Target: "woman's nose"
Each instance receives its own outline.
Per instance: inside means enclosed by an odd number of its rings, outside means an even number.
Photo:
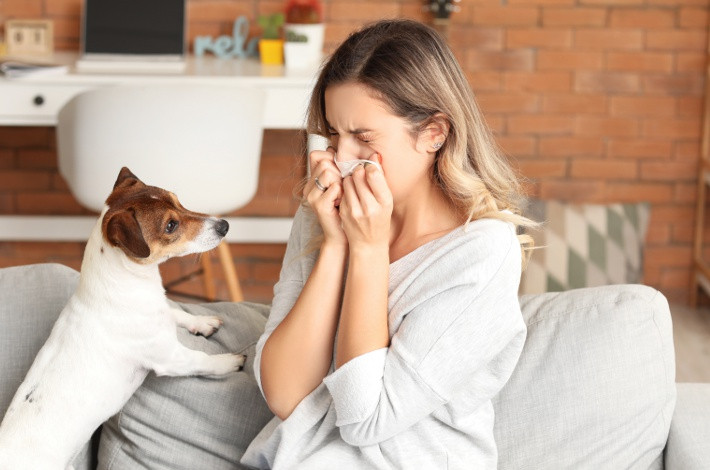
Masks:
[[[345,139],[339,139],[336,150],[336,159],[340,161],[345,161],[363,159],[367,159],[366,151],[363,146],[353,143],[345,142]]]

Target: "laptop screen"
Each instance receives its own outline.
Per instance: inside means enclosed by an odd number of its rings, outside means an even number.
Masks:
[[[84,54],[160,55],[183,55],[185,46],[185,0],[86,0],[84,7],[83,30],[82,40]]]

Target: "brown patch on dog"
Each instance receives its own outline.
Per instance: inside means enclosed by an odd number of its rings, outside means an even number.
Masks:
[[[135,176],[128,168],[124,167],[120,172],[112,192],[105,202],[109,208],[102,221],[102,230],[105,240],[113,246],[121,248],[127,256],[137,262],[145,264],[170,257],[184,254],[187,244],[197,238],[209,216],[187,210],[179,202],[175,195],[161,188],[146,185]]]

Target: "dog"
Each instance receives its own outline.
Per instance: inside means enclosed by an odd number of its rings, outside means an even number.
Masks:
[[[102,423],[121,409],[152,370],[159,376],[201,376],[220,377],[242,369],[245,359],[244,355],[230,354],[211,355],[186,348],[177,341],[176,325],[208,338],[223,324],[218,317],[195,316],[169,306],[157,265],[172,257],[203,252],[215,248],[227,233],[229,224],[224,220],[186,210],[171,192],[142,183],[129,169],[124,167],[87,242],[77,288],[58,318],[48,339],[37,355],[28,373],[16,393],[0,426],[0,470],[66,469],[93,433]]]

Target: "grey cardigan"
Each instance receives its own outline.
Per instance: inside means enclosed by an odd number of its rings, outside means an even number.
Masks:
[[[496,468],[497,452],[493,434],[494,414],[491,399],[507,381],[517,362],[525,340],[526,329],[521,314],[517,294],[521,270],[520,247],[512,225],[494,218],[474,221],[422,246],[390,265],[389,294],[388,299],[390,346],[357,357],[329,374],[317,388],[302,401],[284,422],[275,417],[252,442],[241,462],[258,468],[317,469]],[[311,271],[318,253],[305,254],[315,225],[315,214],[301,207],[296,215],[266,328],[257,345],[254,368],[259,386],[261,352],[268,337],[290,311]]]

